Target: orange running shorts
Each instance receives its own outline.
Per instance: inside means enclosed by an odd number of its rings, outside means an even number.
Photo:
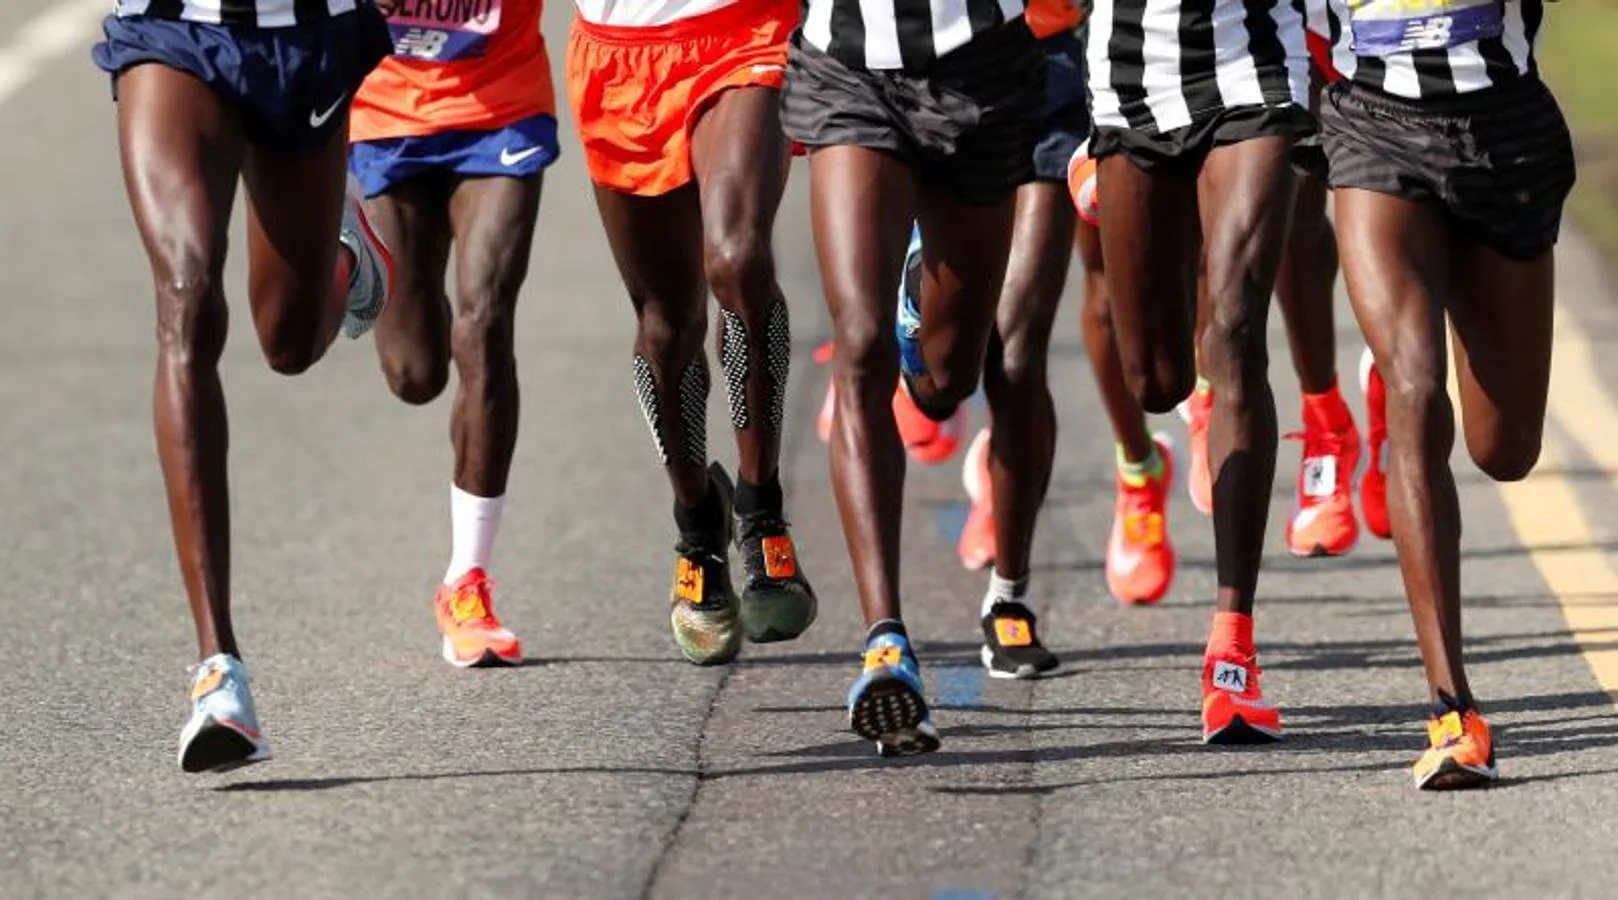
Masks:
[[[606,26],[575,18],[568,42],[566,68],[569,96],[590,176],[596,184],[639,196],[660,196],[693,180],[690,137],[699,117],[720,93],[731,88],[758,86],[780,89],[784,82],[788,38],[800,19],[797,0],[739,0],[715,11],[660,26],[638,27]]]

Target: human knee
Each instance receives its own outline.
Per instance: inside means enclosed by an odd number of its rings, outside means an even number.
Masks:
[[[493,290],[486,290],[469,297],[464,295],[451,329],[451,345],[454,358],[464,378],[486,377],[514,366],[514,323],[510,304],[495,296]]]
[[[646,349],[653,354],[700,352],[702,340],[707,325],[705,298],[694,296],[675,297],[648,291],[632,291],[631,299],[636,309],[640,339]]]
[[[709,239],[705,248],[704,263],[705,274],[714,295],[728,306],[740,306],[751,298],[761,299],[774,293],[774,273],[769,234],[754,228],[741,228]]]
[[[1003,337],[991,350],[985,364],[983,379],[985,390],[992,402],[1014,402],[1025,397],[1030,399],[1046,389],[1047,373],[1048,339],[1041,340],[1025,331],[1015,331]]]
[[[418,347],[405,351],[386,352],[382,358],[382,366],[386,381],[393,394],[401,400],[412,405],[423,405],[437,398],[446,387],[448,380],[448,366],[439,349],[422,350]]]
[[[157,321],[156,334],[160,355],[171,364],[199,367],[216,366],[223,350],[228,312],[219,284],[219,273],[216,267],[198,263],[172,267],[172,274],[157,283]]]
[[[1195,384],[1195,374],[1191,369],[1175,365],[1165,360],[1150,366],[1130,366],[1126,364],[1124,368],[1125,383],[1140,405],[1143,411],[1149,414],[1165,414],[1173,411],[1191,392]]]
[[[870,391],[886,396],[892,392],[898,377],[897,349],[893,335],[884,329],[873,319],[862,319],[858,321],[843,321],[838,324],[838,335],[834,364],[840,393],[852,396]]]
[[[1408,354],[1395,351],[1385,359],[1379,357],[1377,364],[1385,385],[1385,396],[1390,428],[1399,429],[1404,422],[1410,431],[1411,447],[1423,447],[1430,454],[1447,458],[1454,441],[1454,416],[1445,384],[1445,372],[1442,360],[1429,358],[1430,354]]]
[[[1492,434],[1483,439],[1475,439],[1468,434],[1468,451],[1475,464],[1489,477],[1498,482],[1512,482],[1524,480],[1537,465],[1542,450],[1542,433],[1540,428],[1520,426],[1503,433]]]
[[[1219,382],[1246,384],[1266,376],[1268,362],[1265,305],[1241,300],[1234,302],[1214,302],[1198,347],[1200,362],[1205,374]],[[1228,290],[1242,291],[1239,279]],[[1210,276],[1210,291],[1217,288]]]

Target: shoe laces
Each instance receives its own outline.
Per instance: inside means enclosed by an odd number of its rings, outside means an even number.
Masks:
[[[1149,480],[1141,486],[1123,485],[1121,489],[1122,500],[1119,513],[1125,540],[1129,545],[1154,547],[1162,545],[1166,537],[1165,518],[1152,489],[1155,480]]]
[[[1306,428],[1301,431],[1291,432],[1285,435],[1285,440],[1301,442],[1303,446],[1303,457],[1307,459],[1331,456],[1340,459],[1348,453],[1348,431],[1336,431],[1319,428]]]
[[[764,511],[738,516],[740,523],[739,533],[743,541],[757,540],[768,537],[777,537],[787,534],[790,524],[780,513]]]
[[[492,579],[485,578],[460,586],[453,593],[448,604],[451,617],[457,625],[483,624],[494,625],[494,620],[490,599],[494,584]]]

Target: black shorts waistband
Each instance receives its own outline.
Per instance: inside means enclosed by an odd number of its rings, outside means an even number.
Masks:
[[[1340,88],[1353,97],[1354,101],[1371,110],[1399,117],[1414,117],[1426,120],[1467,119],[1501,110],[1548,93],[1548,89],[1536,75],[1529,75],[1479,91],[1422,99],[1399,96],[1355,82],[1339,82]]]

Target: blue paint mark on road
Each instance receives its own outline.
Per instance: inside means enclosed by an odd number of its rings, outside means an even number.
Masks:
[[[970,508],[966,501],[941,504],[935,513],[935,525],[940,536],[950,548],[956,546],[964,529]]]
[[[982,667],[974,666],[945,666],[934,671],[935,705],[941,708],[975,708],[981,706],[985,685],[985,676]]]
[[[989,890],[973,889],[943,888],[935,890],[929,894],[929,900],[995,900],[995,893]]]

